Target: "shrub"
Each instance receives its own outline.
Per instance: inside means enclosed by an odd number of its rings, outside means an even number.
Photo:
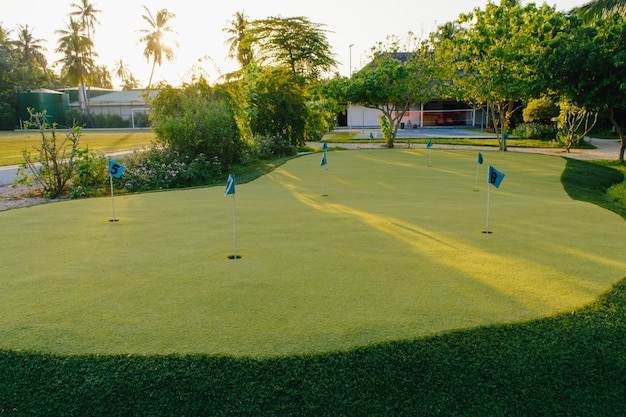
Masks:
[[[136,151],[132,155],[125,157],[122,163],[125,167],[124,178],[124,188],[132,192],[189,187],[209,184],[223,175],[222,165],[217,157],[210,157],[202,153],[194,156],[177,151],[167,147],[160,147],[153,145],[151,147]]]
[[[555,126],[536,123],[525,123],[517,126],[511,133],[521,139],[531,139],[554,140],[557,136],[558,130]]]
[[[267,160],[287,156],[295,155],[297,152],[296,148],[287,137],[283,137],[282,135],[277,134],[275,135],[257,135],[255,138],[255,142],[258,148],[258,152],[259,158]]]
[[[553,119],[559,115],[559,105],[547,97],[542,97],[542,98],[531,100],[523,111],[523,118],[524,122],[529,123],[535,122],[544,125],[550,123]]]
[[[195,84],[186,85],[181,88],[164,87],[152,103],[154,131],[167,148],[178,152],[183,155],[204,155],[207,159],[220,162],[222,170],[227,170],[231,164],[238,163],[241,146],[239,130],[235,121],[234,114],[229,102],[202,80]]]
[[[25,162],[18,168],[17,182],[27,184],[34,182],[40,183],[44,193],[47,197],[55,198],[65,194],[72,176],[74,166],[74,162],[81,136],[81,127],[75,125],[65,134],[65,138],[59,138],[56,123],[49,125],[46,116],[46,111],[36,113],[32,108],[28,108],[31,120],[25,123],[26,129],[34,128],[38,130],[41,137],[41,142],[35,149],[34,153],[25,149],[21,151]]]
[[[80,149],[75,152],[74,167],[69,187],[70,198],[73,199],[97,195],[98,191],[103,189],[108,178],[107,164],[107,160],[102,154],[86,149]]]
[[[99,128],[121,128],[130,126],[130,121],[122,119],[120,115],[116,114],[112,114],[108,115],[104,114],[97,114],[93,116],[93,121],[94,127]]]

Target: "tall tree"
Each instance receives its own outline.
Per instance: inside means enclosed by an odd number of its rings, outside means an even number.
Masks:
[[[93,86],[101,88],[113,89],[112,77],[110,72],[106,65],[99,66],[95,65],[92,70],[92,74],[91,78]]]
[[[66,29],[55,32],[61,36],[58,41],[58,46],[56,51],[64,55],[60,61],[63,65],[62,72],[62,78],[71,84],[79,86],[79,100],[82,111],[86,111],[86,99],[85,84],[90,81],[91,74],[94,64],[92,59],[92,55],[96,55],[95,52],[91,52],[93,48],[93,42],[91,38],[83,35],[83,28],[81,23],[70,17],[70,21]]]
[[[94,5],[89,2],[89,0],[81,0],[81,3],[72,3],[72,7],[77,10],[70,13],[70,16],[77,17],[80,21],[82,26],[86,32],[87,37],[91,39],[95,32],[95,25],[99,23],[96,15],[102,11],[97,9],[96,9]]]
[[[120,59],[115,63],[115,67],[113,69],[113,73],[116,77],[122,81],[122,90],[131,90],[139,87],[140,85],[138,81],[134,77],[127,65],[122,61],[124,60]]]
[[[40,87],[47,82],[42,69],[37,65],[30,63],[25,63],[22,53],[16,46],[17,40],[10,38],[10,31],[5,30],[0,23],[0,129],[13,129],[19,125],[17,97],[19,92],[21,92]],[[55,81],[53,77],[52,82]]]
[[[425,44],[413,52],[398,52],[396,45],[387,50],[374,51],[374,60],[368,65],[353,75],[345,88],[343,97],[337,97],[349,102],[357,103],[369,108],[377,109],[382,113],[381,128],[388,147],[393,147],[398,127],[405,114],[413,106],[423,102],[427,102],[440,94],[439,90],[442,86],[441,78],[436,74],[437,68],[433,55]]]
[[[570,16],[561,20],[559,26],[553,29],[554,36],[550,39],[542,60],[542,72],[548,80],[548,87],[566,97],[578,107],[594,111],[604,108],[608,112],[608,117],[619,135],[621,144],[618,156],[619,162],[624,162],[624,154],[626,150],[626,126],[618,120],[616,113],[618,109],[626,109],[626,86],[623,81],[626,77],[626,20],[618,13],[605,20],[596,21],[593,26],[584,26],[576,16]]]
[[[539,96],[537,78],[539,74],[534,64],[540,52],[540,41],[546,36],[545,29],[556,12],[545,4],[538,9],[532,2],[522,7],[517,0],[501,0],[500,4],[487,3],[484,10],[477,8],[471,13],[461,16],[457,22],[463,29],[456,33],[452,42],[443,44],[452,45],[453,51],[450,55],[457,70],[454,79],[457,98],[475,105],[489,105],[495,126],[501,127],[497,130],[501,148],[506,151],[506,142],[502,139],[508,130],[514,112],[521,107],[524,100]]]
[[[44,53],[47,52],[47,48],[41,44],[46,40],[33,37],[33,32],[28,25],[20,25],[18,28],[18,39],[11,42],[11,44],[21,52],[23,62],[27,64],[34,64],[40,66],[44,72],[49,85],[51,84],[47,68],[47,60]]]
[[[115,64],[115,66],[113,70],[115,76],[121,80],[124,84],[132,75],[129,69],[122,59],[119,59]]]
[[[336,60],[327,39],[327,30],[323,29],[324,25],[312,22],[304,17],[283,18],[279,17],[270,17],[265,19],[252,22],[250,31],[255,57],[260,64],[286,65],[293,75],[315,80],[328,73],[336,66]]]
[[[248,66],[253,60],[253,54],[252,50],[251,39],[248,32],[250,25],[248,18],[243,10],[233,15],[233,20],[230,21],[228,27],[222,29],[222,32],[226,33],[231,36],[224,42],[229,46],[229,58],[236,58],[242,69]]]
[[[600,19],[604,19],[614,14],[620,14],[626,18],[626,0],[593,0],[573,10],[587,23]]]
[[[177,41],[172,45],[167,44],[165,37],[176,33],[170,25],[169,27],[169,21],[176,17],[174,14],[165,9],[158,10],[154,16],[146,6],[143,7],[147,13],[141,17],[148,23],[149,28],[140,30],[145,35],[140,38],[140,42],[144,42],[146,45],[144,51],[144,55],[148,61],[152,58],[153,64],[147,88],[150,89],[156,65],[162,66],[163,56],[169,61],[173,60],[174,56],[173,46],[177,46]]]

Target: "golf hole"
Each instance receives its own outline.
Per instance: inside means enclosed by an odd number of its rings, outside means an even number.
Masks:
[[[493,232],[489,231],[482,231],[483,234],[490,234]]]
[[[235,259],[241,259],[241,256],[239,255],[232,255],[228,256],[228,259],[234,260]]]

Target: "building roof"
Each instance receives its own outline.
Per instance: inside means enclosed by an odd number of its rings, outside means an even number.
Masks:
[[[91,98],[90,102],[94,103],[95,102],[145,102],[144,94],[146,90],[140,89],[135,89],[133,90],[117,91]]]

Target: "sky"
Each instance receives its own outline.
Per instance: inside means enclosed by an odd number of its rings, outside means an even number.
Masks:
[[[156,67],[153,82],[165,81],[174,86],[191,80],[191,75],[201,73],[212,83],[218,82],[220,76],[237,69],[237,62],[228,58],[227,34],[221,31],[230,25],[235,13],[243,11],[250,20],[261,19],[272,16],[290,17],[303,16],[315,23],[323,24],[337,64],[336,71],[345,76],[359,69],[369,61],[371,47],[393,35],[404,41],[410,31],[419,38],[424,38],[442,24],[455,20],[462,13],[467,13],[476,8],[484,9],[487,0],[396,0],[391,3],[357,0],[233,0],[221,2],[203,2],[196,0],[90,0],[99,11],[94,40],[94,49],[99,55],[95,60],[98,65],[105,65],[112,72],[120,58],[143,87],[147,85],[152,65],[143,55],[144,45],[139,41],[141,29],[149,29],[148,23],[141,16],[147,13],[143,7],[147,6],[154,17],[158,10],[165,9],[176,15],[169,23],[177,33],[175,37],[178,43],[173,61],[163,60],[161,67]],[[55,31],[66,28],[73,3],[81,3],[81,0],[30,0],[26,2],[3,0],[0,23],[5,30],[14,30],[10,38],[17,38],[18,25],[28,25],[35,38],[43,39],[42,45],[48,49],[47,55],[49,64],[59,60],[61,55],[54,53],[59,36]],[[579,0],[547,0],[546,3],[560,11],[568,11],[587,2]],[[122,83],[114,77],[113,82],[116,88]],[[543,5],[543,0],[534,2]]]

